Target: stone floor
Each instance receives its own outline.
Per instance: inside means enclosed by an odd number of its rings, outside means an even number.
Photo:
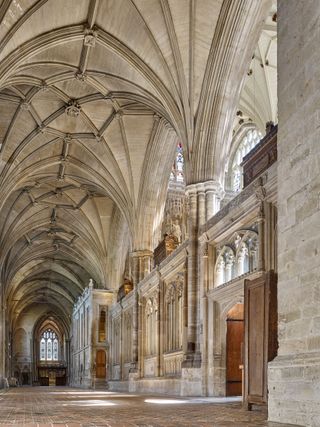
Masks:
[[[100,426],[121,427],[128,426],[151,427],[191,426],[198,427],[258,427],[262,426],[285,427],[285,424],[266,423],[266,414],[260,411],[245,412],[238,402],[224,403],[213,403],[214,399],[206,398],[191,398],[130,394],[102,391],[95,391],[75,389],[62,387],[23,387],[15,389],[11,389],[4,393],[0,394],[0,427],[10,426],[39,427],[89,427]]]

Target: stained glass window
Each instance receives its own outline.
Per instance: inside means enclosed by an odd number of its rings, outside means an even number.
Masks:
[[[55,332],[50,329],[49,329],[42,333],[40,344],[40,360],[43,361],[58,361],[59,345],[58,337],[57,336]]]

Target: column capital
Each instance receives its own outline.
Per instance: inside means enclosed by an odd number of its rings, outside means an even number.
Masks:
[[[207,180],[209,181],[195,183],[187,185],[186,187],[186,191],[187,195],[195,194],[203,192],[203,193],[207,193],[211,192],[218,196],[219,198],[223,197],[225,193],[221,184],[218,180]]]

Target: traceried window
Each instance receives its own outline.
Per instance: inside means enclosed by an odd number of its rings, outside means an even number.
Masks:
[[[240,165],[245,155],[247,155],[260,141],[262,137],[262,133],[255,129],[250,129],[246,134],[240,143],[235,153],[232,165],[232,188],[234,192],[239,192],[242,187],[242,168]]]
[[[184,161],[182,144],[178,143],[176,151],[176,155],[175,159],[170,176],[170,181],[174,182],[183,183],[184,183]]]
[[[59,345],[58,338],[55,332],[51,329],[48,329],[42,333],[40,341],[40,360],[43,361],[58,361]]]

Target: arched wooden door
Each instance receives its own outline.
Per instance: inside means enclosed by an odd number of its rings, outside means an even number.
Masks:
[[[98,350],[96,354],[96,378],[103,378],[103,380],[106,376],[106,352],[103,350]]]
[[[243,364],[243,353],[244,331],[244,309],[243,304],[237,304],[228,312],[227,319],[227,335],[226,358],[226,396],[242,396],[242,371],[239,366]]]

